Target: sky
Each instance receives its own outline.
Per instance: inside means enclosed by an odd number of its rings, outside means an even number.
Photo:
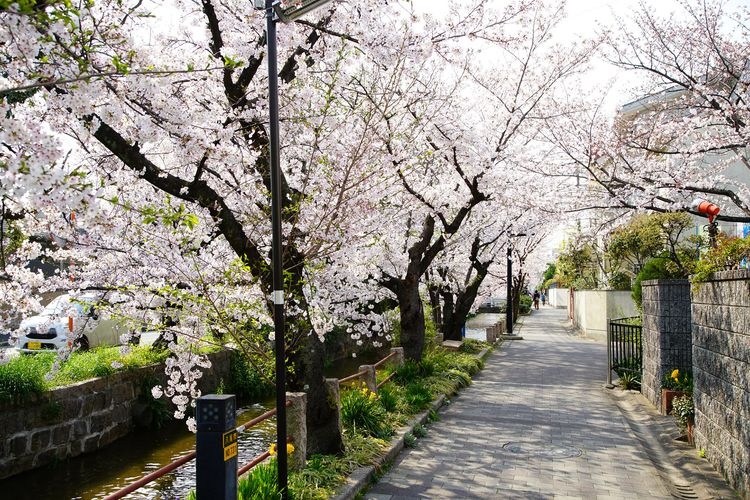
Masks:
[[[568,14],[558,27],[561,40],[591,37],[604,26],[614,24],[618,18],[627,19],[643,3],[654,13],[665,16],[675,13],[681,16],[678,0],[566,0]],[[613,115],[618,107],[631,101],[638,97],[628,90],[634,86],[634,80],[601,58],[593,63],[589,81],[598,86],[612,87],[602,107]],[[474,5],[478,0],[411,0],[418,11],[429,12],[435,15],[447,14],[451,5]],[[726,11],[732,11],[742,7],[750,8],[750,0],[720,0]],[[489,3],[495,2],[499,5],[505,4],[504,0],[485,0]],[[547,0],[550,5],[561,3],[561,1]]]

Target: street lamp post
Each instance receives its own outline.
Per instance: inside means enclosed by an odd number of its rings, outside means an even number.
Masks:
[[[509,234],[507,253],[507,271],[506,302],[506,312],[507,334],[510,335],[513,333],[513,305],[514,305],[512,289],[512,238],[527,236],[526,232],[525,233]]]
[[[509,240],[507,251],[507,271],[506,304],[506,330],[509,335],[513,333],[513,308],[512,285],[512,249]]]
[[[271,176],[272,242],[272,295],[274,314],[276,393],[278,487],[284,499],[288,499],[288,469],[286,415],[286,398],[285,331],[282,254],[282,226],[280,148],[277,45],[276,22],[280,20],[286,23],[291,22],[305,14],[327,3],[332,0],[303,0],[288,8],[282,8],[279,0],[255,0],[255,8],[265,10],[266,20],[269,104],[269,134],[270,146],[269,153]]]

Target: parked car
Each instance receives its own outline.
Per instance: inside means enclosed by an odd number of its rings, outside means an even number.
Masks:
[[[96,310],[96,304],[101,297],[90,292],[74,296],[65,293],[51,301],[40,314],[21,321],[17,346],[21,352],[29,353],[75,347],[80,350],[106,345],[118,345],[122,334],[126,331],[125,326],[111,319],[100,319]]]

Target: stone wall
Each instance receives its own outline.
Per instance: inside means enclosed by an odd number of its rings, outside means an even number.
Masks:
[[[750,498],[750,270],[719,272],[693,292],[692,316],[694,387],[694,395],[696,407],[695,428],[695,443],[697,448],[705,450],[706,456],[744,498]]]
[[[146,381],[156,379],[164,383],[165,378],[163,365],[155,365],[82,382],[31,397],[21,404],[9,403],[0,404],[0,479],[53,462],[97,450],[126,435],[135,427],[134,415],[138,413],[139,398],[147,387]],[[221,378],[228,375],[230,360],[229,351],[211,354],[212,368],[205,371],[199,385],[204,393],[213,391]]]
[[[661,408],[661,385],[664,375],[679,368],[682,372],[692,370],[692,348],[690,284],[688,280],[650,280],[642,282],[643,338],[643,365],[641,391],[646,398],[658,408]]]

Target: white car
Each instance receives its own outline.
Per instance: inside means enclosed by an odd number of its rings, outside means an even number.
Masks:
[[[42,351],[76,347],[76,349],[83,350],[104,345],[120,345],[120,337],[126,330],[124,326],[113,320],[103,320],[97,316],[95,305],[100,298],[97,294],[85,293],[74,297],[68,294],[61,295],[48,304],[40,314],[21,321],[17,343],[18,350],[25,353],[33,353]]]

